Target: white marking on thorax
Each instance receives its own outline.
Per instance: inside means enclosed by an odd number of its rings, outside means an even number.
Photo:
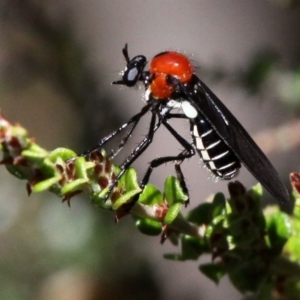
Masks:
[[[182,102],[171,99],[171,101],[170,99],[167,103],[167,107],[176,109],[176,108],[178,109],[182,107]]]
[[[198,111],[191,105],[189,101],[185,101],[185,100],[182,101],[178,100],[174,100],[172,99],[168,101],[166,105],[167,108],[164,110],[163,108],[161,112],[162,115],[169,111],[171,110],[169,109],[182,109],[182,110],[184,114],[187,118],[192,119],[196,118],[198,115]],[[147,94],[146,96],[148,100],[149,99],[150,91],[150,89],[149,88],[146,92]]]
[[[184,113],[188,118],[193,119],[197,117],[198,116],[198,112],[197,111],[193,105],[191,105],[191,103],[187,101],[183,101],[181,105],[181,107]]]
[[[144,97],[146,101],[148,101],[150,97],[151,92],[150,88],[147,88],[144,94]]]

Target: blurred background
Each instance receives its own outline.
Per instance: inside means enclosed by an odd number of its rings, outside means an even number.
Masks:
[[[128,43],[130,57],[143,53],[149,60],[158,53],[167,50],[179,50],[187,54],[195,63],[199,77],[206,82],[253,136],[277,168],[283,181],[287,184],[289,171],[299,170],[299,164],[295,157],[299,155],[298,118],[300,110],[300,13],[298,1],[286,0],[219,1],[215,0],[190,1],[86,0],[61,1],[55,0],[0,0],[0,109],[10,121],[21,123],[42,146],[50,150],[59,147],[69,147],[80,153],[97,143],[102,137],[121,125],[143,107],[142,90],[112,86],[111,82],[120,78],[119,72],[126,66],[120,50]],[[176,262],[164,260],[162,254],[178,250],[167,243],[160,245],[158,237],[147,237],[137,231],[130,216],[123,219],[116,225],[113,214],[93,207],[86,199],[78,197],[72,199],[70,208],[50,193],[34,194],[27,198],[25,183],[9,175],[4,168],[0,168],[0,299],[60,299],[69,300],[114,299],[207,299],[240,299],[241,295],[231,287],[228,279],[224,277],[218,287],[198,271],[199,263],[211,259],[205,256],[198,262]],[[197,156],[184,163],[183,168],[190,192],[192,208],[218,190],[227,193],[226,184],[219,182],[215,184]],[[150,149],[134,164],[141,177],[151,159],[161,155],[178,153],[181,147],[163,129],[156,134]],[[121,160],[146,134],[149,123],[146,116],[117,161]],[[165,177],[174,173],[171,163],[152,173],[151,182],[162,188]],[[189,140],[189,124],[179,121],[173,125]],[[239,178],[249,188],[256,180],[244,169]]]

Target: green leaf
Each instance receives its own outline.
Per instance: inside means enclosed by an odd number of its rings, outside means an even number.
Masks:
[[[59,175],[60,176],[52,177],[50,178],[39,182],[33,186],[32,187],[32,191],[35,192],[41,192],[51,188],[53,186],[61,180],[61,176]]]
[[[201,255],[209,250],[209,246],[207,240],[193,237],[187,235],[183,235],[181,240],[182,244],[182,258],[185,260],[197,260],[199,257]]]
[[[50,160],[47,156],[42,162],[39,167],[41,173],[47,178],[55,176],[59,176],[61,175],[57,170],[55,167],[55,166]]]
[[[6,167],[6,169],[14,176],[19,179],[28,179],[29,175],[28,168],[25,167],[20,165],[14,165],[8,164],[4,166]],[[6,158],[5,156],[4,154],[4,158]]]
[[[162,231],[162,225],[160,222],[145,218],[138,218],[135,222],[136,227],[138,228],[141,233],[148,235],[155,236],[159,235]]]
[[[172,223],[176,218],[180,212],[181,210],[182,204],[180,203],[176,203],[169,207],[166,216],[164,218],[164,223],[167,224],[167,225]]]
[[[64,186],[61,190],[62,195],[67,195],[65,194],[73,193],[77,191],[84,190],[85,186],[86,188],[86,183],[88,183],[88,179],[80,178],[81,179],[76,179],[64,185]]]
[[[132,168],[129,168],[126,172],[124,178],[125,176],[125,185],[126,191],[135,190],[141,190],[138,182],[137,175],[136,171]]]
[[[183,203],[188,200],[188,196],[184,193],[181,187],[179,180],[173,176],[169,176],[165,181],[164,188],[164,193],[166,198],[169,205],[171,205],[178,202]]]
[[[161,192],[153,185],[149,184],[147,184],[143,190],[139,198],[139,202],[143,204],[148,205],[162,204],[163,202],[163,196]]]
[[[227,271],[224,265],[220,264],[212,263],[208,263],[206,264],[202,264],[199,268],[200,271],[209,278],[217,284],[218,284],[221,279],[226,273]]]
[[[50,152],[50,156],[49,157],[52,162],[57,162],[55,161],[59,158],[63,160],[63,161],[67,161],[69,159],[76,157],[77,155],[74,151],[66,148],[60,147],[61,148],[56,148],[56,149]]]
[[[131,202],[133,197],[141,192],[141,191],[140,187],[139,189],[133,190],[126,192],[119,197],[114,203],[112,206],[112,209],[115,210],[119,209],[122,206]]]
[[[290,260],[299,263],[300,259],[300,250],[299,252],[300,246],[300,220],[297,218],[295,218],[291,220],[291,232],[289,238],[284,246],[283,252],[284,252],[286,256],[288,256]]]
[[[48,153],[44,150],[41,148],[37,148],[42,151],[38,151],[32,147],[28,150],[23,150],[21,154],[21,156],[25,158],[27,160],[35,163],[39,163],[43,161],[48,155]]]
[[[265,262],[265,259],[257,255],[254,257],[240,257],[240,259],[234,260],[227,268],[229,277],[233,284],[237,289],[243,293],[251,291],[252,292],[257,292],[262,285],[268,280],[269,275],[268,271],[268,267]]]
[[[265,210],[266,222],[266,226],[268,234],[268,238],[273,252],[279,254],[280,254],[284,245],[292,233],[292,224],[289,216],[285,213],[279,210],[279,207],[275,206],[271,206],[273,207],[269,207]]]
[[[300,219],[300,194],[295,191],[293,191],[293,197],[295,200],[293,212],[294,217],[296,217],[299,221]]]
[[[76,177],[79,178],[88,180],[87,172],[86,167],[86,161],[84,157],[77,157],[74,163],[76,171]]]
[[[260,204],[260,202],[263,196],[263,188],[261,184],[259,183],[258,183],[252,187],[249,191],[251,194],[251,195],[254,199],[254,200]]]
[[[189,212],[186,216],[187,220],[200,226],[205,224],[205,225],[209,224],[212,220],[214,218],[218,216],[219,215],[224,215],[226,212],[226,201],[225,197],[222,193],[218,193],[213,196],[212,202],[208,203],[203,203],[198,206]]]

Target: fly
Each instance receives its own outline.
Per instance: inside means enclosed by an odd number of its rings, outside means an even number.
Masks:
[[[140,82],[145,86],[146,105],[126,123],[100,141],[97,146],[82,154],[87,155],[94,150],[102,146],[108,141],[129,126],[129,128],[122,139],[117,150],[110,156],[114,157],[125,145],[140,120],[147,112],[151,112],[151,120],[147,135],[136,147],[120,166],[121,170],[115,180],[108,188],[108,195],[128,168],[147,148],[151,144],[154,134],[162,124],[180,144],[185,149],[176,155],[160,157],[152,160],[140,184],[142,189],[148,182],[153,169],[168,162],[175,162],[175,171],[184,192],[189,195],[180,166],[184,160],[193,156],[197,152],[206,166],[217,179],[229,180],[237,176],[243,164],[249,171],[263,186],[267,191],[280,201],[285,202],[289,201],[289,195],[276,170],[262,151],[235,117],[219,99],[195,74],[194,67],[188,58],[179,52],[171,51],[159,53],[149,62],[149,70],[145,70],[147,60],[145,56],[139,55],[130,59],[128,54],[127,43],[122,51],[126,61],[127,65],[122,74],[122,79],[112,83],[131,87]],[[190,129],[193,142],[191,143],[185,139],[169,124],[169,120],[176,118],[187,119],[190,123]],[[173,113],[173,109],[181,108],[184,113]]]

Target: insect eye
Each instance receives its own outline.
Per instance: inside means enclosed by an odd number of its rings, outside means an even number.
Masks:
[[[145,56],[139,55],[141,56],[137,56],[130,60],[123,75],[122,82],[125,85],[129,87],[131,87],[135,85],[140,78],[142,74],[147,61]]]

